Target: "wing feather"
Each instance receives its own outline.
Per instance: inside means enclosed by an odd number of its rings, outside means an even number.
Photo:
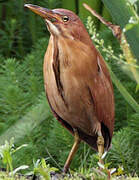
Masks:
[[[102,57],[100,56],[97,57],[98,69],[98,73],[96,76],[96,78],[93,78],[93,86],[90,86],[90,88],[94,102],[94,107],[96,115],[99,121],[102,123],[109,129],[110,137],[112,137],[114,126],[114,97],[113,88],[109,73],[105,63]]]

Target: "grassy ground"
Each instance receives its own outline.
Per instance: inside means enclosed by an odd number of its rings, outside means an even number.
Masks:
[[[9,176],[9,174],[5,172],[1,171],[0,172],[0,180],[35,180],[33,179],[40,180],[51,180],[49,179],[56,180],[108,180],[108,177],[105,177],[101,175],[100,176],[98,175],[94,175],[90,174],[90,178],[89,176],[87,179],[85,175],[82,175],[75,173],[70,176],[70,175],[54,174],[50,176],[48,173],[47,176],[43,175],[45,176],[40,175],[36,176],[31,175],[29,176],[18,174],[17,174],[13,176]],[[114,180],[139,180],[139,178],[138,177],[124,176],[119,176],[115,177],[112,177],[109,179]]]

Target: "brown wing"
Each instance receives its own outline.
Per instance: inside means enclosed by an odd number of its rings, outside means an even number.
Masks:
[[[93,86],[90,86],[90,88],[94,102],[94,107],[96,115],[98,119],[102,124],[102,132],[103,130],[103,124],[109,130],[110,138],[111,139],[113,133],[114,125],[114,99],[113,88],[109,73],[105,63],[103,59],[99,54],[97,57],[98,72],[98,76],[97,74],[96,78],[93,78]]]

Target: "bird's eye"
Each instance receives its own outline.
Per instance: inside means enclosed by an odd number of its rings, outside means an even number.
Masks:
[[[69,19],[69,17],[67,16],[63,16],[62,18],[63,22],[67,22]]]

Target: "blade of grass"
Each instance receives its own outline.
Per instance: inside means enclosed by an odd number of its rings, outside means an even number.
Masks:
[[[135,100],[126,89],[122,84],[118,78],[116,76],[111,69],[111,67],[107,64],[109,70],[111,75],[111,78],[114,84],[117,88],[124,98],[133,109],[137,112],[139,112],[139,105]]]

